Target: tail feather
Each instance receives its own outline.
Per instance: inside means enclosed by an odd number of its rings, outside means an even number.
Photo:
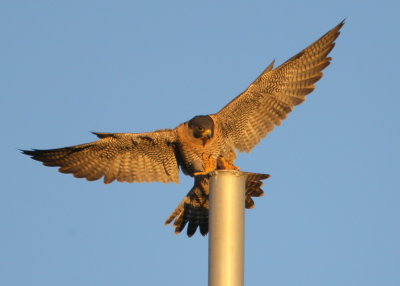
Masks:
[[[186,224],[188,225],[187,230],[187,234],[189,237],[193,236],[198,228],[204,237],[208,232],[209,204],[208,197],[209,199],[209,176],[196,176],[195,179],[194,185],[178,206],[172,213],[166,221],[165,224],[169,224],[174,221],[173,225],[175,228],[175,233],[180,233],[185,228]],[[248,209],[254,208],[254,202],[252,197],[259,197],[265,195],[261,187],[263,184],[262,180],[269,178],[271,176],[265,174],[247,173],[245,200],[245,207]]]

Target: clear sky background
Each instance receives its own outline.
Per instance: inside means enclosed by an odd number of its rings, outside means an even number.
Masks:
[[[265,196],[256,200],[256,208],[246,212],[246,285],[365,285],[400,286],[399,170],[400,150],[399,114],[400,96],[398,87],[399,75],[400,26],[398,1],[317,1],[97,1],[0,1],[0,120],[1,124],[0,205],[0,284],[9,286],[172,285],[207,285],[208,238],[197,234],[189,239],[185,234],[175,235],[172,227],[162,225],[192,185],[192,178],[181,176],[181,184],[139,184],[90,182],[60,173],[20,154],[17,149],[64,147],[91,141],[96,138],[88,131],[111,132],[139,132],[174,127],[196,115],[216,112],[248,86],[274,58],[280,64],[320,37],[346,17],[346,24],[332,54],[333,60],[316,89],[304,104],[295,109],[288,119],[249,154],[241,154],[237,163],[243,170],[270,173],[273,177],[265,182]]]

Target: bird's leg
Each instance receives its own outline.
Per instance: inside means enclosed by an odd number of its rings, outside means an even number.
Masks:
[[[194,176],[205,175],[213,171],[217,168],[217,160],[213,159],[212,155],[208,155],[204,154],[201,156],[203,157],[204,171],[200,172],[196,172],[195,171]]]
[[[228,160],[225,159],[225,157],[221,156],[218,158],[218,167],[219,169],[232,170],[240,170],[240,168],[234,165],[233,164],[233,154],[234,153],[230,152]]]

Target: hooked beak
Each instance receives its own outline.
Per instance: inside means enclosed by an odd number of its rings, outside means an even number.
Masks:
[[[212,131],[211,129],[207,129],[202,133],[202,137],[209,139],[212,137]]]
[[[207,142],[213,135],[213,133],[211,129],[206,129],[206,131],[205,129],[201,135],[202,140],[203,144],[203,146],[205,146]]]

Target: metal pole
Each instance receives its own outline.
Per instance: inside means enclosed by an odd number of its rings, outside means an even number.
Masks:
[[[209,267],[208,286],[244,286],[244,224],[245,192],[246,174],[238,171],[226,170],[219,170],[214,172],[210,180],[209,212]]]

